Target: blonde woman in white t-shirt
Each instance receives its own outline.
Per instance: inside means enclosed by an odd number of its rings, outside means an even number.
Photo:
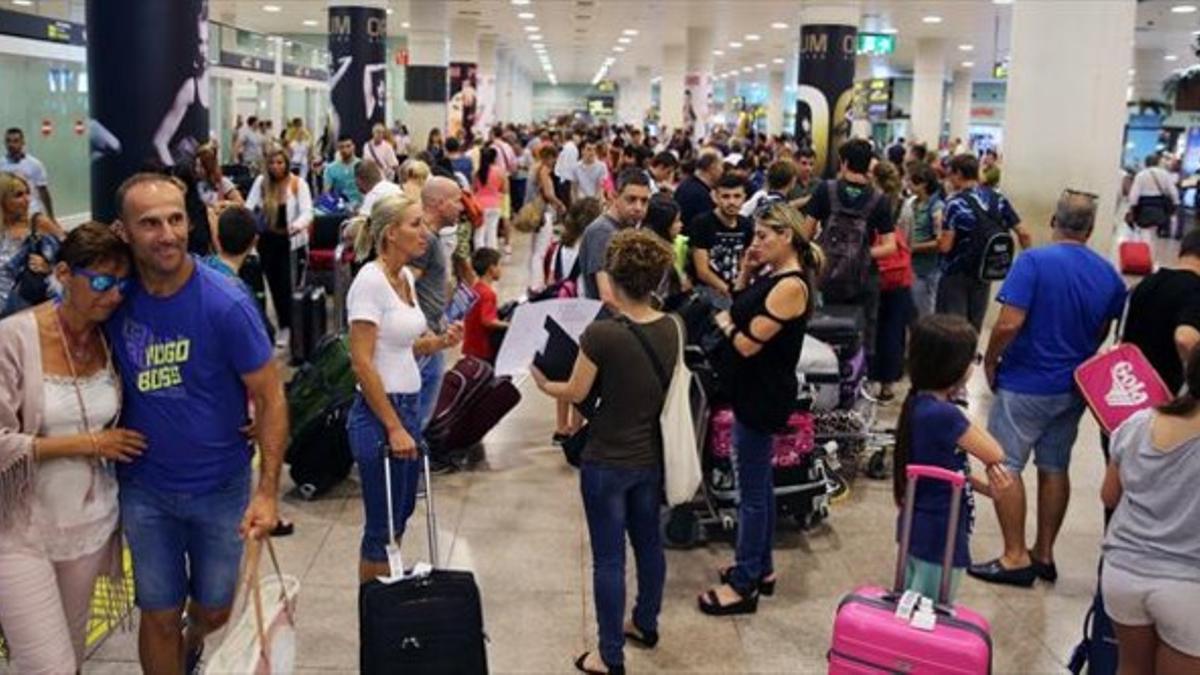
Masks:
[[[451,327],[443,336],[430,333],[415,294],[415,279],[405,265],[424,254],[426,247],[420,203],[402,196],[389,196],[377,202],[369,216],[354,224],[359,231],[369,233],[379,256],[359,271],[347,294],[351,363],[359,387],[347,420],[350,447],[360,472],[365,520],[359,565],[361,581],[390,574],[386,549],[389,542],[388,505],[383,461],[391,461],[393,513],[397,545],[415,505],[421,441],[418,409],[421,379],[415,358],[453,347],[462,340],[461,328]]]

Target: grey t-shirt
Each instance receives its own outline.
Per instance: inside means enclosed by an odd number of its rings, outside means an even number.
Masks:
[[[1151,428],[1155,413],[1150,409],[1135,414],[1113,433],[1111,447],[1112,456],[1119,468],[1123,494],[1109,525],[1103,544],[1103,555],[1107,563],[1139,576],[1168,578],[1200,583],[1200,478],[1200,437],[1196,437],[1165,453],[1152,445]]]
[[[410,266],[423,272],[416,283],[416,290],[418,303],[427,320],[430,329],[441,334],[444,328],[445,309],[447,302],[448,266],[447,259],[439,237],[426,229],[424,233],[428,250],[422,256],[411,261]]]
[[[596,274],[604,269],[606,252],[613,235],[619,230],[619,223],[610,217],[607,213],[603,213],[586,228],[579,246],[579,269],[584,283],[583,287],[584,297],[592,299],[600,299],[599,290],[596,283]]]

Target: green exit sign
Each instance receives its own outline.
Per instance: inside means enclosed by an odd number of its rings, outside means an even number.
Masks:
[[[895,51],[896,41],[896,36],[891,34],[871,33],[858,33],[857,38],[857,53],[861,55],[890,55]]]

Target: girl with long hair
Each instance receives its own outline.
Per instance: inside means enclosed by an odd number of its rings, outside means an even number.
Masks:
[[[508,182],[507,175],[499,161],[499,153],[493,145],[489,144],[484,146],[480,154],[479,167],[473,179],[473,191],[475,200],[483,211],[483,224],[474,231],[474,245],[476,249],[485,248],[499,249],[498,229],[504,200],[508,192]]]

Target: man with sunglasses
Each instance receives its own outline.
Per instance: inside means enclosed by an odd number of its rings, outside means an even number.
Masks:
[[[287,411],[280,373],[272,356],[272,346],[254,300],[221,275],[187,255],[188,226],[182,184],[159,174],[137,174],[121,185],[116,196],[119,218],[113,227],[131,249],[138,279],[105,327],[123,383],[123,424],[147,437],[147,450],[136,460],[118,467],[121,518],[135,568],[136,601],[140,610],[139,643],[142,670],[153,673],[192,673],[198,666],[206,637],[227,622],[237,583],[244,538],[267,536],[276,525],[280,469],[287,436]],[[253,428],[261,454],[258,487],[251,487],[251,448],[246,432]],[[247,395],[252,400],[256,417],[252,426],[247,418]]]
[[[1004,551],[999,558],[969,567],[969,574],[987,582],[1029,587],[1039,578],[1052,583],[1058,578],[1052,550],[1066,512],[1070,491],[1068,468],[1085,403],[1077,392],[1073,377],[1075,369],[1095,353],[1123,309],[1126,293],[1124,282],[1109,261],[1086,246],[1096,221],[1096,195],[1068,190],[1060,197],[1052,220],[1053,243],[1019,255],[996,298],[1003,305],[988,342],[984,365],[994,396],[987,428],[1004,449],[1006,467],[1018,478],[1032,454],[1037,467],[1038,491],[1037,531],[1033,548],[1028,548],[1025,535],[1026,501],[1023,480],[1017,479],[1012,489],[993,500],[1003,535]]]

